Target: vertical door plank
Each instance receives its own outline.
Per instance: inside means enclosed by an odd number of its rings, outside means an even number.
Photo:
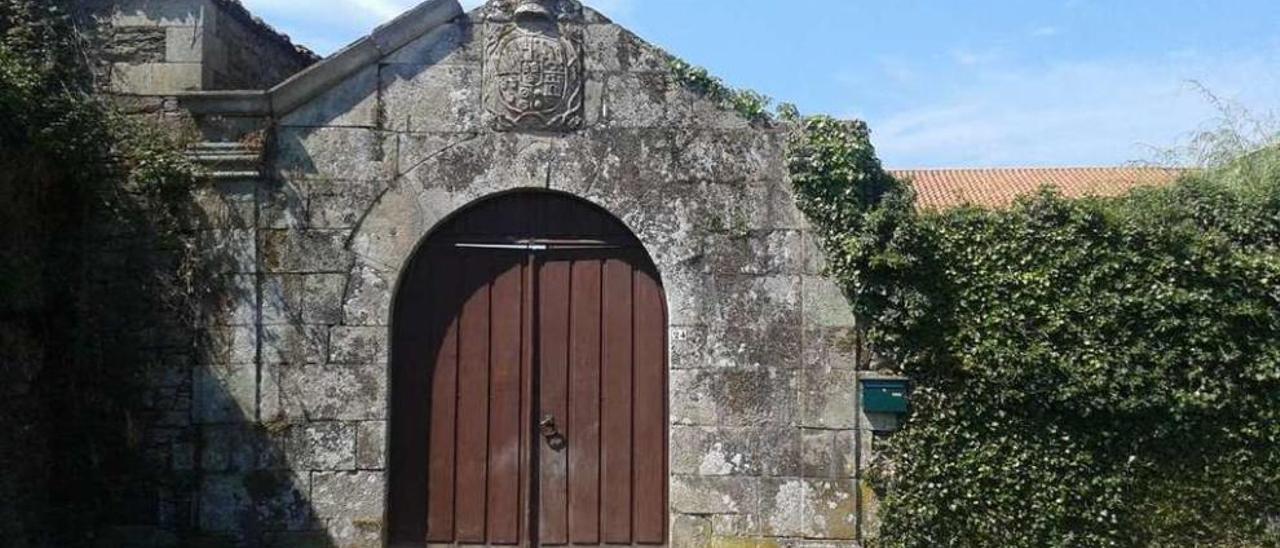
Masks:
[[[457,393],[458,329],[455,306],[449,306],[460,287],[458,255],[452,252],[444,252],[437,256],[437,262],[426,267],[432,283],[432,302],[434,323],[429,327],[432,334],[440,339],[433,341],[434,365],[431,375],[429,447],[427,491],[427,539],[432,542],[450,542],[454,541],[455,489],[455,438]],[[413,463],[416,468],[423,463]]]
[[[635,357],[634,396],[635,446],[634,450],[635,484],[634,514],[636,542],[648,544],[665,543],[667,514],[666,491],[667,480],[666,469],[666,344],[664,304],[661,289],[653,277],[641,271],[635,273]]]
[[[632,267],[627,261],[614,258],[605,262],[603,287],[602,412],[601,513],[604,541],[611,544],[631,544],[632,456],[632,323],[633,314],[632,285]]]
[[[561,430],[567,421],[570,270],[570,263],[565,261],[547,261],[540,266],[538,278],[538,357],[539,411],[534,419],[540,421],[545,416],[554,419]],[[539,538],[543,544],[562,545],[568,543],[567,480],[568,474],[566,454],[563,446],[554,446],[540,436],[532,442],[538,444],[539,503],[537,509],[539,521]]]
[[[533,498],[536,487],[533,472],[536,459],[533,454],[538,448],[538,439],[534,431],[535,415],[538,411],[534,406],[536,401],[535,392],[537,381],[534,371],[534,348],[536,287],[535,280],[536,259],[530,254],[525,257],[522,264],[522,284],[523,292],[520,312],[522,320],[521,339],[521,395],[519,428],[520,442],[520,489],[519,493],[520,515],[520,539],[533,546],[535,526],[532,514],[537,505]]]
[[[515,544],[519,541],[518,520],[521,509],[519,497],[521,370],[522,319],[521,314],[523,286],[521,255],[502,252],[498,257],[504,270],[493,283],[491,306],[491,349],[489,427],[488,541],[493,544]]]
[[[464,261],[464,283],[472,291],[462,309],[458,341],[459,350],[457,444],[456,537],[459,542],[482,544],[485,540],[486,494],[488,459],[490,314],[490,280],[493,256],[484,253],[468,254]]]
[[[601,341],[601,261],[591,258],[574,260],[572,268],[570,377],[571,383],[569,399],[570,413],[568,424],[570,539],[575,544],[599,544],[599,496]]]

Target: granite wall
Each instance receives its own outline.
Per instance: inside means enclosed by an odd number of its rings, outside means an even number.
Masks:
[[[317,545],[380,546],[384,511],[388,393],[388,325],[396,282],[415,248],[441,220],[478,199],[521,189],[550,189],[586,199],[613,213],[642,240],[660,271],[670,310],[670,491],[672,546],[857,546],[873,522],[874,497],[859,478],[874,441],[871,424],[859,411],[857,380],[864,360],[851,314],[838,289],[821,275],[822,260],[806,222],[795,207],[783,160],[788,127],[752,123],[670,80],[667,55],[588,8],[572,21],[582,33],[583,89],[580,128],[561,131],[503,130],[486,87],[486,36],[496,31],[507,2],[500,0],[398,42],[381,29],[368,40],[375,60],[351,67],[295,108],[274,113],[256,96],[214,98],[191,113],[212,140],[204,150],[233,150],[261,160],[257,175],[225,171],[202,192],[208,250],[233,259],[218,276],[225,298],[211,310],[189,378],[191,403],[183,428],[191,435],[190,458],[173,461],[193,471],[192,536],[248,545],[291,542]],[[453,0],[435,0],[423,6],[452,6]],[[566,0],[557,9],[583,9]],[[245,150],[246,140],[267,146]]]
[[[107,49],[104,59],[108,65],[111,92],[130,95],[160,95],[200,90],[259,89],[273,86],[318,60],[317,56],[292,44],[286,36],[281,35],[253,16],[235,0],[87,0],[81,8],[93,11],[97,18],[108,24]]]

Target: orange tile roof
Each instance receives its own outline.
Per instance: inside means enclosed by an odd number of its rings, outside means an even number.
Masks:
[[[890,170],[893,175],[912,180],[918,194],[918,205],[921,209],[940,210],[969,205],[1000,208],[1011,205],[1018,197],[1033,193],[1046,184],[1055,187],[1066,197],[1100,196],[1119,196],[1136,187],[1168,185],[1185,171],[1176,169],[1140,167],[1087,167],[1083,168],[1009,168]]]

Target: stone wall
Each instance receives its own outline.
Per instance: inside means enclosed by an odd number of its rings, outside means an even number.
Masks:
[[[110,27],[107,50],[104,60],[109,64],[111,88],[115,93],[133,95],[160,95],[199,90],[260,89],[272,86],[316,61],[315,55],[292,44],[288,39],[254,18],[235,0],[92,0],[86,4]]]
[[[551,189],[593,201],[623,220],[645,244],[661,274],[670,310],[670,489],[672,545],[855,546],[873,502],[861,487],[860,472],[873,442],[869,423],[858,411],[857,386],[860,352],[852,318],[837,288],[820,275],[822,261],[806,223],[794,205],[783,162],[787,127],[759,127],[670,81],[666,55],[589,9],[582,17],[585,79],[581,129],[567,132],[498,131],[484,91],[485,35],[495,30],[486,7],[398,43],[377,34],[368,41],[379,53],[289,112],[274,112],[262,177],[223,177],[204,192],[209,250],[231,258],[219,274],[228,297],[211,313],[190,377],[190,460],[173,461],[197,477],[192,500],[193,536],[253,545],[282,540],[379,547],[384,509],[388,391],[388,325],[396,280],[415,248],[442,219],[480,198],[518,189]],[[258,97],[248,96],[199,110],[207,134],[238,141],[240,134],[225,135],[227,118],[245,114]]]
[[[280,35],[248,12],[235,0],[216,0],[211,3],[216,8],[215,17],[205,32],[204,75],[205,89],[222,90],[264,89],[276,85],[318,60],[314,53],[293,44],[286,36]]]

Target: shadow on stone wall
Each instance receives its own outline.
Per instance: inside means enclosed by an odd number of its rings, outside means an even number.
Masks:
[[[196,200],[169,200],[163,213],[143,193],[110,185],[86,189],[69,183],[54,167],[24,159],[0,157],[3,197],[0,207],[4,302],[0,304],[0,375],[4,396],[0,401],[0,465],[7,471],[0,480],[0,529],[6,546],[224,546],[287,543],[332,546],[326,535],[305,532],[320,529],[305,495],[309,479],[289,473],[289,442],[299,435],[259,424],[258,398],[232,392],[243,385],[220,382],[219,371],[254,371],[251,387],[257,391],[257,293],[253,259],[232,235],[253,235],[254,196],[200,185]],[[182,219],[179,230],[171,233],[159,216]],[[207,251],[194,260],[184,258],[192,244]]]

